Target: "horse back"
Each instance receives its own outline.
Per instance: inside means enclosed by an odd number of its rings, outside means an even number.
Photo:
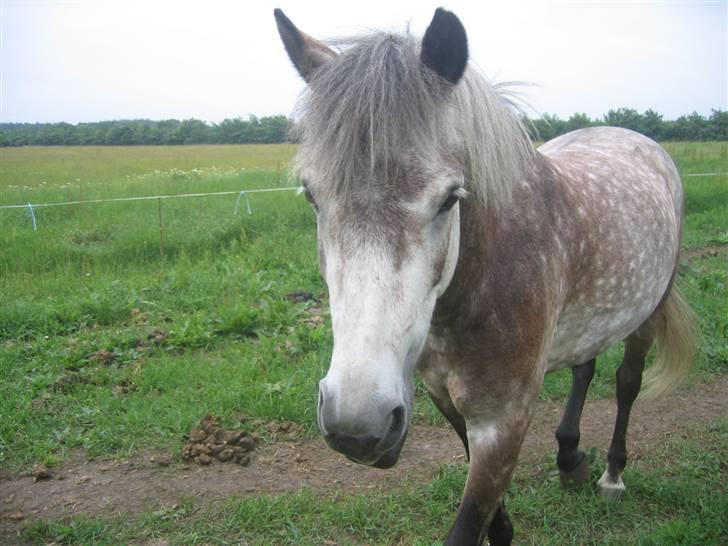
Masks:
[[[601,127],[575,131],[545,144],[538,150],[552,170],[552,191],[559,193],[560,198],[551,199],[557,220],[557,247],[561,253],[563,272],[568,279],[561,294],[560,309],[547,360],[547,371],[585,362],[634,331],[650,317],[669,288],[677,264],[681,235],[683,196],[678,172],[668,154],[655,142],[635,132],[611,127]]]

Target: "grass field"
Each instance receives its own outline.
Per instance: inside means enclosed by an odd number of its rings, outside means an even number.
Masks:
[[[304,434],[315,434],[316,383],[326,372],[332,341],[327,316],[320,320],[314,302],[294,302],[285,295],[303,291],[325,299],[315,251],[315,220],[304,199],[292,191],[249,195],[251,215],[237,195],[35,208],[36,232],[27,209],[0,209],[0,467],[14,474],[40,462],[52,466],[81,449],[86,457],[122,457],[140,450],[169,450],[179,458],[182,437],[205,413],[215,413],[227,424],[242,410],[254,420],[291,420],[304,426]],[[243,529],[249,543],[321,544],[328,540],[344,544],[428,544],[444,533],[452,518],[464,477],[460,469],[445,467],[431,484],[405,484],[403,492],[320,499],[315,491],[251,499],[234,499],[212,517],[185,506],[167,518],[152,514],[129,521],[81,519],[32,525],[25,536],[28,540],[116,544],[163,535],[174,542],[237,543]],[[542,469],[522,469],[512,489],[512,509],[519,513],[518,530],[541,544],[638,542],[642,544],[712,543],[725,529],[725,460],[728,434],[725,423],[716,423],[629,468],[637,491],[650,491],[616,507],[600,502],[591,490],[572,496],[562,494],[555,479],[534,485],[527,476]],[[285,170],[294,150],[292,145],[112,148],[36,148],[0,149],[0,205],[153,195],[247,190],[291,185]],[[684,177],[686,192],[685,244],[689,256],[683,259],[678,282],[700,317],[700,352],[692,381],[700,382],[728,370],[728,261],[721,249],[728,245],[728,177]],[[667,143],[682,174],[728,171],[728,143]],[[614,372],[621,356],[617,347],[601,359],[590,397],[614,396]],[[548,375],[543,397],[561,399],[568,390],[569,373]],[[415,420],[433,424],[444,423],[423,392],[419,392]],[[666,474],[676,476],[656,494],[651,486]],[[617,529],[598,523],[606,516],[623,521]],[[589,525],[588,535],[578,535],[579,524]]]

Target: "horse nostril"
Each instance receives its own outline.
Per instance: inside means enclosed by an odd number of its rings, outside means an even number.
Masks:
[[[322,433],[327,434],[327,428],[325,423],[326,419],[326,416],[324,412],[324,405],[325,405],[323,388],[320,387],[319,390],[318,404],[317,413],[317,421],[320,429]]]
[[[391,416],[392,414],[392,419],[389,430],[387,436],[388,437],[392,436],[399,433],[403,428],[405,424],[406,415],[406,411],[405,406],[401,405],[392,410]]]

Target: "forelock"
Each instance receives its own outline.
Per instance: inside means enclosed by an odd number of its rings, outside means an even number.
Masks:
[[[378,32],[339,43],[343,51],[337,58],[319,68],[313,76],[297,107],[297,130],[301,145],[294,164],[295,172],[315,172],[325,187],[337,192],[376,180],[391,180],[403,157],[443,158],[458,164],[468,179],[470,193],[485,200],[486,193],[497,202],[506,200],[511,179],[520,176],[521,160],[529,154],[530,144],[517,117],[496,90],[470,65],[464,77],[454,88],[421,63],[419,40],[408,34]]]

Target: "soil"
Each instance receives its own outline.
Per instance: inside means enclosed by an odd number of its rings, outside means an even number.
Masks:
[[[175,505],[184,499],[193,499],[201,506],[209,508],[231,496],[271,494],[311,487],[324,492],[360,493],[373,488],[396,488],[405,480],[414,478],[431,479],[437,465],[452,462],[466,464],[463,448],[454,432],[449,428],[412,426],[398,465],[386,472],[354,464],[329,449],[321,439],[287,440],[285,435],[274,435],[275,441],[255,446],[248,465],[228,464],[213,460],[207,465],[179,462],[167,453],[145,453],[126,460],[85,460],[81,454],[50,471],[50,477],[41,469],[19,476],[0,475],[0,542],[13,541],[16,530],[29,521],[79,514],[94,516],[128,515]],[[638,401],[633,410],[628,439],[629,457],[634,460],[653,447],[693,426],[728,416],[728,374],[711,382],[652,401]],[[555,450],[554,432],[562,411],[562,404],[541,400],[521,453],[521,463],[538,463]],[[616,403],[612,400],[587,401],[581,425],[581,448],[598,447],[603,458],[610,439],[616,413]]]
[[[702,246],[682,249],[681,257],[686,259],[715,257],[726,254],[728,253],[728,245],[722,244],[709,244]]]

